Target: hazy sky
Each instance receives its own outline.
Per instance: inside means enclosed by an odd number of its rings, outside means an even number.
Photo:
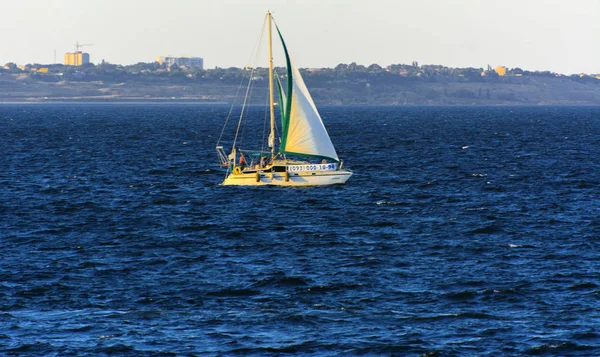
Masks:
[[[159,55],[183,55],[204,57],[206,68],[248,65],[251,52],[258,36],[266,10],[272,10],[298,67],[333,67],[340,63],[378,64],[382,66],[398,63],[440,64],[453,67],[481,67],[502,65],[532,70],[548,70],[566,74],[579,73],[600,73],[600,0],[315,0],[8,0],[0,0],[0,63],[53,63],[55,49],[57,61],[61,63],[64,52],[73,51],[75,41],[93,46],[83,47],[95,64],[103,60],[114,63],[129,64],[139,62],[151,62]]]

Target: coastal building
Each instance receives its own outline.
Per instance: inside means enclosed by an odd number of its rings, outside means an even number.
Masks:
[[[90,57],[88,53],[84,53],[81,51],[76,51],[78,52],[69,53],[65,53],[64,58],[64,65],[73,66],[78,66],[88,64],[90,63]]]
[[[507,68],[503,66],[497,66],[494,71],[500,76],[505,76],[507,73]]]
[[[168,66],[175,65],[180,66],[184,66],[190,68],[197,68],[203,70],[203,58],[199,57],[179,57],[163,56],[159,56],[156,60],[160,65],[165,64]]]

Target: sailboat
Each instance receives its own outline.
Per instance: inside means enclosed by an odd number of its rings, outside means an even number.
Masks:
[[[258,186],[265,185],[288,186],[321,186],[347,183],[353,172],[343,168],[343,161],[339,158],[318,111],[297,67],[294,66],[281,33],[270,12],[266,13],[266,20],[268,37],[269,87],[269,105],[270,133],[268,137],[268,145],[271,151],[246,151],[237,146],[237,132],[230,154],[226,154],[222,145],[216,144],[221,165],[228,168],[222,185]],[[274,24],[285,55],[287,84],[283,87],[277,75],[278,94],[281,124],[280,137],[276,141],[274,78],[272,38],[272,24]]]

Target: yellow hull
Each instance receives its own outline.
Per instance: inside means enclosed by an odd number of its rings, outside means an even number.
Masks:
[[[339,184],[343,184],[353,175],[352,171],[341,169],[333,171],[293,172],[288,173],[284,172],[277,172],[273,173],[269,172],[243,172],[239,174],[230,173],[221,185],[257,186],[273,185],[280,186],[322,186]]]

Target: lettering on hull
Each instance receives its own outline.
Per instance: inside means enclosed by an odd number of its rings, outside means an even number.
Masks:
[[[333,163],[328,163],[330,164],[320,164],[298,165],[289,165],[288,167],[288,171],[293,172],[319,171],[332,171],[337,169],[337,164]]]

